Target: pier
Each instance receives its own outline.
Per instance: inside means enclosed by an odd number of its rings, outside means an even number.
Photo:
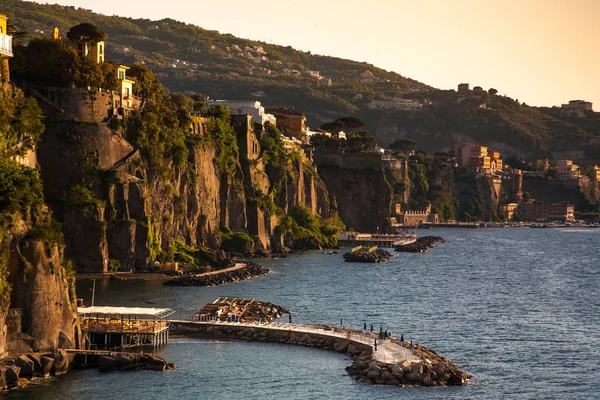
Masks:
[[[391,248],[395,246],[409,244],[415,242],[418,237],[416,233],[410,234],[404,234],[400,233],[392,234],[376,234],[352,232],[346,232],[338,235],[338,242],[342,245],[348,245],[353,247],[358,246],[375,246]]]
[[[347,369],[352,377],[364,383],[398,386],[447,386],[464,384],[471,376],[457,367],[454,363],[440,356],[434,351],[412,342],[403,341],[394,337],[382,338],[374,332],[343,327],[324,325],[308,325],[269,323],[265,324],[215,321],[200,321],[176,320],[171,322],[177,334],[184,335],[199,335],[207,337],[250,341],[273,342],[319,348],[345,354],[353,358],[353,365]]]
[[[174,328],[175,333],[184,335],[189,334],[197,334],[242,340],[257,340],[270,341],[315,347],[322,347],[334,350],[340,347],[347,350],[352,343],[358,354],[363,352],[372,353],[374,360],[385,363],[418,362],[419,358],[415,356],[409,348],[411,342],[401,343],[397,340],[380,340],[378,333],[367,330],[357,330],[349,328],[325,325],[308,325],[273,323],[247,323],[215,321],[198,321],[174,320],[170,322]],[[376,352],[374,346],[376,339],[378,344]]]
[[[88,350],[114,350],[118,349],[122,351],[128,348],[147,346],[158,347],[168,342],[170,324],[168,317],[175,312],[171,309],[163,308],[118,307],[99,306],[77,308],[82,321],[84,334],[87,339]]]

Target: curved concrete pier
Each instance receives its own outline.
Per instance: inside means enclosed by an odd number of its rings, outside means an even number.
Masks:
[[[354,359],[353,365],[348,368],[350,375],[361,381],[374,384],[443,386],[463,384],[471,377],[448,360],[440,356],[435,352],[417,344],[401,343],[396,337],[389,340],[377,340],[378,348],[375,352],[374,343],[378,335],[369,331],[339,327],[286,324],[276,324],[234,323],[215,321],[207,322],[178,320],[170,322],[176,333],[183,335],[196,334],[220,338],[255,341],[266,341],[315,347],[347,354]]]

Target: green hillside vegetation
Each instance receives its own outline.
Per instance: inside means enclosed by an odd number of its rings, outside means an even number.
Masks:
[[[346,114],[356,112],[359,105],[352,102],[352,97],[359,92],[365,95],[364,102],[372,98],[427,89],[426,85],[400,75],[377,68],[369,64],[297,51],[292,48],[239,38],[168,19],[157,21],[100,15],[85,9],[55,5],[44,5],[16,0],[5,0],[3,9],[16,31],[28,31],[25,41],[37,36],[49,36],[56,25],[63,36],[74,25],[85,22],[91,22],[99,26],[107,35],[107,60],[120,60],[124,62],[142,61],[154,71],[161,73],[161,80],[173,91],[193,90],[213,97],[232,98],[249,98],[252,92],[263,91],[267,94],[262,100],[271,104],[293,105],[304,112],[318,112],[324,108],[335,113]],[[369,71],[374,75],[370,84],[361,83],[360,74]],[[309,76],[307,71],[317,71],[326,78],[320,81]],[[327,87],[327,79],[333,80],[333,86]]]
[[[356,115],[365,121],[380,144],[387,145],[400,138],[416,140],[418,149],[434,152],[453,148],[459,138],[484,144],[501,143],[504,155],[517,154],[531,158],[547,155],[552,151],[566,147],[585,148],[590,139],[600,136],[598,112],[583,118],[565,116],[548,109],[530,107],[508,97],[497,95],[497,90],[474,90],[465,95],[452,91],[441,91],[395,73],[377,68],[369,64],[297,51],[292,48],[239,38],[168,19],[156,21],[102,15],[80,8],[38,4],[16,0],[5,0],[3,9],[12,24],[12,31],[29,32],[23,37],[26,42],[37,36],[49,36],[56,25],[64,37],[69,28],[80,23],[93,22],[107,33],[106,59],[131,64],[137,61],[156,73],[163,84],[172,92],[200,93],[211,98],[236,99],[255,99],[272,106],[292,106],[307,115],[308,126],[315,127],[345,115]],[[365,104],[374,99],[389,99],[395,96],[419,100],[427,104],[422,111],[410,112],[387,110],[368,110]],[[588,150],[591,156],[600,155],[597,148]],[[322,79],[310,75],[310,71],[317,71]],[[333,86],[327,86],[330,78]]]
[[[559,119],[544,112],[540,109],[523,104],[509,97],[492,94],[486,91],[471,91],[465,94],[449,91],[427,91],[410,95],[414,99],[432,102],[421,111],[411,112],[401,112],[390,110],[361,110],[359,116],[372,127],[377,119],[395,123],[404,130],[403,138],[411,139],[417,142],[417,148],[429,151],[437,151],[441,148],[453,149],[455,140],[452,135],[466,136],[481,144],[503,143],[523,153],[528,153],[534,156],[548,155],[550,151],[566,147],[585,146],[595,134],[593,130],[587,131],[585,126],[577,124],[573,120]],[[427,142],[423,140],[423,133],[429,134]],[[393,141],[395,137],[391,136],[388,141]],[[494,89],[489,90],[494,93]]]

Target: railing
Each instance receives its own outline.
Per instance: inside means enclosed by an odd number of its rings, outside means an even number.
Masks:
[[[3,34],[0,33],[0,54],[12,57],[13,56],[12,43],[12,36],[7,35]]]

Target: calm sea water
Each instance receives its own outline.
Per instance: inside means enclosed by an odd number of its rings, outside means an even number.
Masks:
[[[132,281],[98,283],[95,304],[168,307],[178,310],[180,316],[188,316],[218,296],[236,296],[269,301],[294,309],[298,322],[339,324],[342,317],[345,325],[361,328],[364,322],[387,329],[435,349],[475,376],[467,386],[456,388],[395,388],[365,385],[352,380],[343,369],[352,363],[347,357],[333,352],[278,344],[184,339],[173,340],[158,353],[179,366],[175,371],[102,374],[96,371],[81,371],[41,383],[34,389],[11,392],[8,398],[47,399],[321,399],[390,399],[400,397],[411,399],[591,399],[600,397],[600,230],[570,229],[518,229],[442,230],[419,231],[421,235],[431,234],[444,236],[449,241],[427,254],[401,254],[387,263],[376,265],[343,263],[341,254],[327,255],[315,251],[294,255],[286,259],[263,261],[274,273],[255,280],[213,288],[179,288],[163,286],[155,282]],[[91,282],[78,281],[78,292],[89,305]]]

